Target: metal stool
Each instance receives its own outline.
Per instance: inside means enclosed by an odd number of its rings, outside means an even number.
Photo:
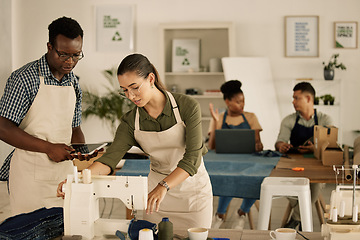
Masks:
[[[261,185],[260,202],[260,206],[258,224],[257,230],[267,230],[268,228],[273,197],[297,197],[298,199],[300,210],[302,229],[302,231],[311,232],[313,231],[313,227],[312,210],[310,188],[309,183],[310,183],[309,179],[305,178],[298,178],[276,177],[266,177],[263,181]]]

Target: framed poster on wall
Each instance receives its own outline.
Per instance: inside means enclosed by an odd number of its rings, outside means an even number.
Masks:
[[[285,16],[285,57],[319,57],[319,16]]]
[[[172,72],[198,72],[200,63],[200,39],[172,39]]]
[[[134,52],[134,5],[99,5],[95,7],[96,15],[96,50],[104,52],[112,52],[119,51]]]
[[[358,44],[357,45],[358,39],[358,29],[357,22],[335,22],[334,24],[335,44],[335,48],[357,48]]]

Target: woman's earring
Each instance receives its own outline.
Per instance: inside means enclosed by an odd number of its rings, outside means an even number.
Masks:
[[[154,85],[151,85],[151,88],[154,88]]]

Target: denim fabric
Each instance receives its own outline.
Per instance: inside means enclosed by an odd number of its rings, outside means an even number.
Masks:
[[[212,185],[214,196],[222,196],[244,198],[253,198],[260,199],[260,192],[261,184],[264,178],[270,175],[271,172],[276,165],[280,158],[281,157],[264,157],[251,154],[219,154],[212,151],[209,151],[204,157],[205,166],[209,174]]]
[[[224,197],[220,196],[219,199],[218,204],[217,213],[221,214],[225,214],[227,210],[227,208],[233,197]]]
[[[63,219],[63,208],[57,207],[48,209],[42,208],[29,213],[21,214],[11,217],[6,220],[0,224],[0,239],[9,240],[19,240],[23,239],[42,240],[52,239],[62,235],[64,230]]]
[[[144,220],[138,220],[132,219],[129,225],[128,232],[128,236],[129,236],[131,240],[138,240],[139,236],[139,231],[146,228],[148,229],[152,229],[154,238],[154,240],[157,240],[157,232],[156,234],[157,228],[157,224]]]
[[[244,198],[242,203],[240,207],[241,210],[246,213],[249,213],[251,207],[255,202],[257,199],[248,198]]]
[[[243,198],[260,198],[260,189],[263,179],[269,175],[279,160],[281,155],[269,157],[260,156],[252,154],[218,154],[213,151],[209,151],[204,157],[205,166],[209,174],[213,190],[213,196],[223,196]],[[123,176],[147,176],[149,172],[149,160],[136,159],[126,160],[126,161],[122,169],[116,172],[116,175]]]
[[[269,150],[264,150],[260,152],[255,152],[254,154],[255,156],[270,157],[280,157],[284,155],[284,154],[281,153],[277,151]]]

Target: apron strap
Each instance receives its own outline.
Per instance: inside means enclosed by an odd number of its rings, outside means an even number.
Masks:
[[[139,113],[138,106],[136,110],[135,121],[135,130],[139,130]]]
[[[44,85],[45,80],[44,82],[44,76],[41,75],[40,66],[40,59],[38,63],[39,65],[38,66],[38,70],[40,81],[40,85]]]
[[[40,75],[39,77],[40,79],[40,85],[45,85],[45,81],[43,76]]]
[[[173,112],[174,112],[177,123],[182,122],[182,121],[179,111],[178,106],[173,96],[170,92],[166,91],[168,95],[172,106]]]

